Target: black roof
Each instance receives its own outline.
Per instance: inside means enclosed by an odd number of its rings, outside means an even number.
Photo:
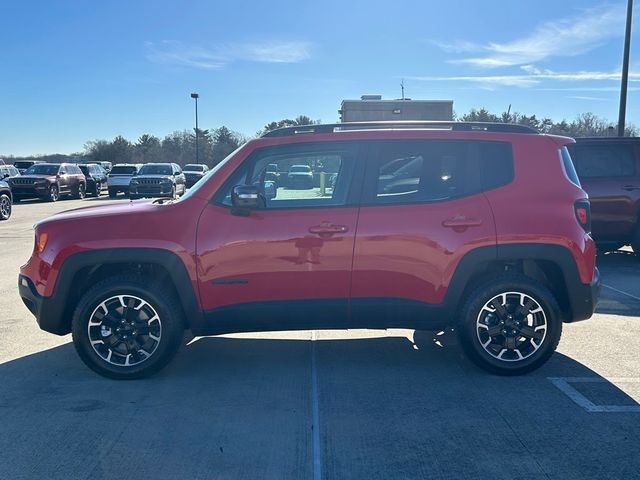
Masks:
[[[510,133],[539,134],[538,131],[528,126],[508,123],[474,122],[440,121],[389,121],[387,122],[352,122],[284,127],[267,132],[261,137],[275,137],[302,134],[314,134],[379,129],[409,130],[420,129],[439,129],[457,131],[476,131]]]

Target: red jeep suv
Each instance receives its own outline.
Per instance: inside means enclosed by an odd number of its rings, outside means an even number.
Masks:
[[[245,144],[210,171],[180,200],[160,200],[84,208],[60,213],[35,225],[35,250],[19,276],[19,293],[43,330],[61,335],[71,332],[79,356],[92,370],[112,378],[139,378],[159,370],[173,357],[182,341],[185,328],[197,336],[252,331],[365,328],[457,329],[465,352],[478,366],[499,374],[520,374],[537,368],[551,356],[560,339],[562,323],[587,319],[593,314],[600,286],[590,225],[590,207],[567,150],[570,138],[542,135],[526,127],[507,124],[403,122],[320,125],[277,129]],[[295,189],[264,179],[274,164],[285,173],[293,166],[307,165],[317,179],[311,189]]]

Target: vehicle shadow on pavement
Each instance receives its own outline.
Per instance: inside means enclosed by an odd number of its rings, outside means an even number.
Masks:
[[[640,413],[590,413],[553,384],[547,377],[594,379],[593,384],[574,385],[581,395],[598,405],[638,405],[629,395],[585,366],[557,352],[543,368],[522,377],[500,377],[487,374],[465,360],[451,330],[438,335],[417,331],[413,338],[394,336],[308,340],[213,337],[199,338],[183,348],[172,364],[153,378],[137,381],[112,381],[96,375],[82,365],[70,344],[0,364],[0,422],[0,450],[8,461],[0,462],[0,478],[127,478],[132,471],[155,478],[312,478],[314,461],[312,413],[317,404],[320,436],[319,460],[324,478],[582,478],[634,478],[640,465]],[[314,367],[317,389],[311,387]]]

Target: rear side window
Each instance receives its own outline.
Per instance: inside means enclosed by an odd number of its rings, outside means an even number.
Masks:
[[[579,177],[584,178],[611,177],[623,177],[635,175],[635,161],[633,153],[633,148],[631,144],[585,144],[574,144],[572,157]]]
[[[368,202],[381,203],[409,203],[442,201],[474,194],[509,183],[513,178],[513,162],[511,144],[503,142],[452,141],[428,140],[420,141],[387,142],[373,147],[377,154],[376,160],[369,161],[367,170]]]

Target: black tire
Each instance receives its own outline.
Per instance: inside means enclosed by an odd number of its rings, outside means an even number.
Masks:
[[[84,199],[86,195],[86,185],[82,183],[81,182],[78,186],[76,193],[74,196],[77,199]]]
[[[164,367],[174,356],[178,350],[184,334],[184,316],[177,300],[169,288],[161,284],[137,275],[122,275],[109,278],[98,283],[83,295],[74,312],[72,322],[72,335],[74,345],[79,356],[90,369],[103,376],[115,379],[136,379],[150,376]],[[147,303],[145,307],[135,308],[136,298]],[[123,296],[124,301],[129,308],[135,307],[129,313],[122,305],[119,296]],[[126,365],[122,362],[131,362],[130,357],[136,364]],[[134,329],[147,330],[147,335]],[[147,318],[155,318],[154,313],[158,319],[152,322]],[[144,357],[139,353],[148,348]],[[89,322],[93,319],[96,323],[90,327]],[[117,308],[124,310],[118,314]],[[97,347],[92,346],[92,338]],[[155,336],[151,331],[156,328]]]
[[[57,184],[53,184],[49,187],[48,198],[47,196],[48,201],[53,202],[55,202],[59,200],[60,196],[59,189]]]
[[[108,189],[108,192],[109,198],[114,199],[117,197],[117,191],[112,189]]]
[[[561,336],[562,328],[562,321],[558,304],[552,293],[542,284],[525,276],[514,274],[496,278],[472,291],[462,308],[458,333],[461,344],[466,354],[476,365],[489,372],[501,375],[519,375],[535,370],[545,363],[555,351]],[[517,308],[519,304],[531,305],[530,300],[534,301],[525,318]],[[494,303],[490,304],[494,309],[493,313],[484,307],[497,297],[501,299],[496,301],[505,308],[499,310]],[[539,327],[544,320],[546,328]],[[488,335],[496,330],[496,335]],[[525,336],[534,333],[532,337]]]
[[[7,193],[2,193],[0,196],[0,220],[7,220],[10,218],[12,211],[12,203],[11,198]]]
[[[93,192],[95,197],[99,197],[101,194],[101,183],[99,182],[95,182],[94,185],[94,192]]]

